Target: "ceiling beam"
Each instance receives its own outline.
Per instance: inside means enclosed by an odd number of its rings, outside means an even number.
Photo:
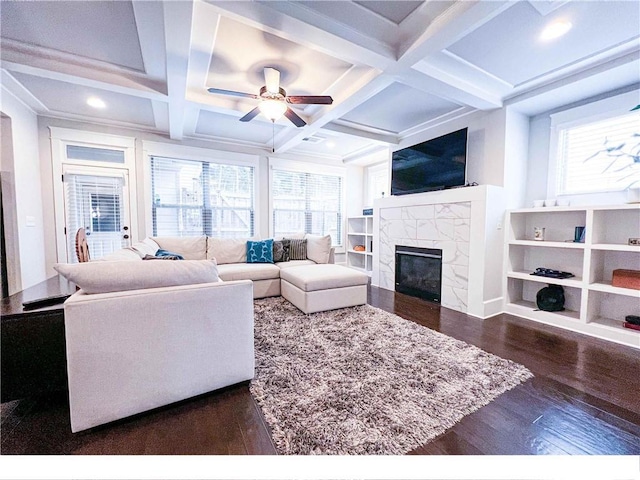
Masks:
[[[171,139],[180,140],[184,137],[184,124],[186,103],[187,81],[194,5],[193,1],[163,2],[164,14],[165,41],[167,69],[167,82],[169,113],[169,135]]]
[[[292,148],[296,145],[304,138],[312,135],[328,123],[342,116],[382,91],[393,83],[393,79],[384,75],[380,75],[376,70],[370,70],[367,74],[360,78],[360,82],[354,85],[350,91],[342,92],[341,93],[334,104],[324,109],[305,127],[296,129],[291,132],[282,132],[276,139],[276,152],[283,152]]]

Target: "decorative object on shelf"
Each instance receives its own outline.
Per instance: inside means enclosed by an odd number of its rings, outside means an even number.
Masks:
[[[363,211],[363,216],[368,216],[373,215],[373,208],[364,208]]]
[[[544,206],[544,200],[535,200],[533,201],[533,205],[535,208],[539,208]]]
[[[544,202],[544,206],[547,207],[552,207],[556,206],[556,199],[545,199]]]
[[[529,275],[548,277],[549,278],[558,278],[558,279],[574,277],[574,274],[567,272],[550,269],[542,267],[538,267],[534,272]]]
[[[623,327],[630,329],[636,330],[640,331],[640,325],[634,324],[627,322],[623,322]]]
[[[362,245],[355,245],[353,248],[354,251],[363,252],[365,251],[365,247]]]
[[[639,246],[640,246],[640,238],[638,238],[630,237],[628,240],[628,245]]]
[[[625,321],[628,323],[629,323],[640,326],[640,316],[636,315],[628,315],[625,317]]]
[[[568,199],[564,199],[558,199],[556,203],[557,203],[557,206],[567,207],[570,206],[570,202]]]
[[[545,228],[543,227],[534,227],[534,240],[538,241],[542,241],[544,240],[545,232]]]
[[[586,230],[585,226],[576,226],[574,230],[574,243],[584,243],[585,241],[585,230]]]
[[[612,277],[612,286],[640,290],[640,271],[636,270],[622,269],[614,269]]]
[[[536,302],[538,309],[549,312],[562,311],[564,310],[565,297],[563,287],[559,285],[554,285],[550,284],[537,292],[536,297]]]

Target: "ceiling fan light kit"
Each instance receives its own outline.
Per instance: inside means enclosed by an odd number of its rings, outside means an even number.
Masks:
[[[280,76],[280,72],[276,69],[268,67],[264,69],[265,85],[261,87],[259,95],[214,88],[209,88],[207,92],[212,93],[256,99],[260,100],[258,106],[242,117],[239,121],[246,122],[251,120],[260,113],[273,122],[284,116],[288,119],[297,127],[303,127],[307,123],[287,105],[289,104],[298,105],[316,104],[329,105],[333,102],[332,97],[328,96],[287,96],[286,91],[279,86]]]

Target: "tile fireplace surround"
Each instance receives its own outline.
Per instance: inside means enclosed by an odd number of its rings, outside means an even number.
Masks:
[[[395,246],[399,245],[443,249],[442,275],[442,293],[441,304],[448,308],[483,318],[499,313],[502,309],[502,267],[503,237],[502,224],[505,207],[502,188],[491,186],[479,186],[384,198],[374,202],[374,232],[379,232],[374,238],[372,284],[390,290],[395,290]]]

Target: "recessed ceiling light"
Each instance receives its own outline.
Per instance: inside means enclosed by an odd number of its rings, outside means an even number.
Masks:
[[[104,101],[97,97],[91,97],[87,99],[87,104],[92,107],[95,108],[102,109],[106,108],[106,104]]]
[[[326,146],[330,149],[334,148],[335,146],[335,142],[331,140],[329,140],[328,142],[327,140]]]
[[[572,24],[570,22],[563,20],[559,20],[547,25],[540,35],[540,39],[545,40],[551,40],[559,37],[565,34],[572,28]]]

